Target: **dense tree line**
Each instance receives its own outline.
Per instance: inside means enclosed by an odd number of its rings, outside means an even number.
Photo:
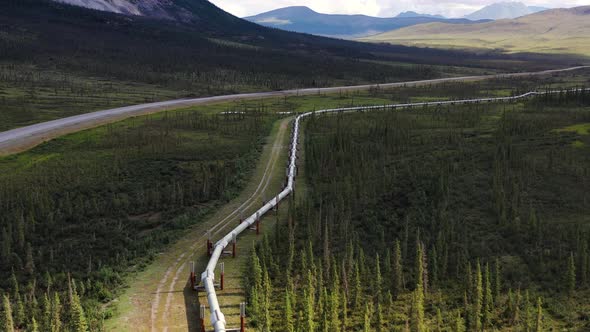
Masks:
[[[544,331],[560,327],[578,331],[586,330],[590,271],[590,229],[582,216],[589,213],[590,153],[587,146],[580,147],[573,144],[577,139],[589,145],[588,138],[578,133],[559,129],[590,121],[590,92],[542,97],[518,104],[478,105],[341,115],[313,116],[306,122],[304,166],[306,177],[305,197],[292,205],[288,219],[257,246],[245,273],[251,327],[264,331],[488,331],[494,330]]]
[[[2,326],[29,331],[71,331],[102,330],[102,321],[110,315],[103,305],[113,299],[126,274],[144,267],[162,247],[174,240],[189,226],[201,220],[217,206],[235,196],[244,184],[275,119],[255,109],[246,113],[230,115],[206,115],[193,111],[181,111],[138,118],[57,139],[29,152],[0,160],[0,295],[4,304]]]

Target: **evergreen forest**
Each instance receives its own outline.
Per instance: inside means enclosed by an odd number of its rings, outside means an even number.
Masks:
[[[250,323],[258,331],[558,331],[586,331],[590,329],[590,156],[588,131],[590,120],[590,92],[574,92],[545,96],[510,104],[485,104],[312,116],[304,122],[305,142],[300,166],[304,166],[287,218],[255,248],[244,273]]]

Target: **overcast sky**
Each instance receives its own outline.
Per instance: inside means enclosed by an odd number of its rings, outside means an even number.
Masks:
[[[307,6],[318,12],[325,13],[352,14],[361,14],[384,17],[392,17],[404,11],[410,10],[427,14],[439,14],[449,17],[459,17],[470,13],[487,5],[502,0],[385,0],[209,0],[214,4],[227,11],[237,16],[242,17],[253,15],[275,9],[290,6]],[[566,0],[562,1],[550,0],[530,0],[525,2],[527,5],[548,7],[552,8],[559,7],[572,7],[590,4],[590,0]]]

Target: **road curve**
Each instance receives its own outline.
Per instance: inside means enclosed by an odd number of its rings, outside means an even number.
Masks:
[[[0,133],[0,155],[5,155],[22,151],[35,146],[45,141],[70,133],[125,119],[131,117],[175,108],[223,102],[253,99],[290,96],[365,90],[374,87],[388,88],[408,86],[417,86],[459,81],[475,81],[498,78],[505,78],[543,75],[589,68],[590,66],[579,66],[569,68],[530,72],[474,76],[468,76],[404,82],[337,87],[302,89],[229,95],[188,99],[182,99],[122,107],[118,108],[83,114],[14,129]]]

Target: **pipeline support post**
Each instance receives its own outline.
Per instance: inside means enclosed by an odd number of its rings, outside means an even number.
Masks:
[[[245,326],[246,308],[246,303],[242,302],[241,304],[240,302],[240,332],[245,332]]]
[[[232,254],[233,258],[236,258],[236,250],[237,240],[237,236],[234,232],[232,235]]]
[[[220,279],[220,290],[223,291],[224,289],[224,264],[222,261],[220,264],[220,272],[221,270]]]
[[[191,289],[194,290],[195,290],[195,283],[196,279],[195,272],[195,266],[194,262],[191,261],[190,264],[190,277]]]
[[[205,332],[205,305],[201,304],[200,309],[200,328],[201,332]]]
[[[259,213],[257,213],[256,224],[256,235],[259,235],[260,233],[260,218]]]
[[[212,254],[211,250],[213,245],[211,239],[211,235],[210,231],[207,231],[207,255],[209,256],[213,255]]]

